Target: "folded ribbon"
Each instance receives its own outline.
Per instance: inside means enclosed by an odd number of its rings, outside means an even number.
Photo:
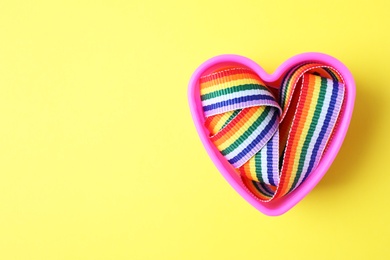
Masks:
[[[286,73],[278,89],[266,85],[255,72],[247,68],[235,67],[227,68],[200,77],[200,92],[203,109],[206,118],[205,125],[210,133],[210,140],[231,165],[236,169],[248,190],[258,199],[266,203],[292,192],[308,177],[318,164],[335,127],[343,104],[345,89],[342,77],[334,68],[315,63],[305,63],[292,68]]]

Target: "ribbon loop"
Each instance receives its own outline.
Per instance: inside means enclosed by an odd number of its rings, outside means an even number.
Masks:
[[[297,188],[310,174],[318,164],[335,127],[343,103],[345,88],[340,74],[333,68],[315,63],[307,63],[295,67],[286,73],[278,92],[278,102],[272,93],[256,73],[247,68],[228,68],[200,77],[200,91],[202,104],[206,119],[205,126],[210,132],[210,139],[225,158],[237,171],[246,187],[257,199],[267,202],[285,195]]]

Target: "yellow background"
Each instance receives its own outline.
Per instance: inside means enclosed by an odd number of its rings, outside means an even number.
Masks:
[[[236,259],[390,259],[390,171],[389,167],[390,57],[390,1],[302,1],[147,1],[143,0],[69,1],[10,1],[0,0],[0,259]],[[220,175],[204,150],[194,128],[187,103],[187,84],[194,69],[205,60],[218,54],[229,53],[241,54],[259,62],[269,73],[290,56],[306,51],[319,51],[335,56],[350,68],[357,83],[357,100],[349,133],[335,162],[320,184],[296,207],[281,217],[273,218],[262,215],[240,197]]]

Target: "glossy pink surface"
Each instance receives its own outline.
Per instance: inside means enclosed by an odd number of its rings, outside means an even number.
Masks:
[[[305,53],[294,56],[286,61],[272,74],[268,74],[255,62],[245,57],[236,55],[222,55],[212,58],[201,64],[193,74],[189,83],[188,96],[191,113],[196,128],[200,138],[208,154],[222,175],[228,182],[241,196],[258,210],[267,215],[274,216],[283,214],[292,208],[301,200],[313,189],[326,173],[336,156],[342,144],[350,122],[353,110],[356,90],[354,80],[350,72],[345,65],[331,56],[319,53]],[[339,71],[345,81],[346,89],[346,94],[344,108],[341,113],[339,122],[334,131],[333,136],[318,166],[305,181],[296,190],[284,197],[272,202],[265,203],[258,200],[248,191],[242,183],[239,177],[232,167],[209,140],[208,131],[204,127],[205,120],[200,99],[199,78],[203,75],[222,67],[231,66],[247,67],[255,71],[266,84],[274,87],[278,86],[283,75],[290,68],[300,63],[309,61],[312,62],[317,62],[334,68]]]

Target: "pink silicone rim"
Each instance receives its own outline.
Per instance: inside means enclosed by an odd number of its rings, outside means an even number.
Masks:
[[[201,64],[193,74],[189,82],[188,97],[191,114],[196,128],[200,138],[208,154],[222,175],[228,182],[244,199],[261,212],[270,216],[275,216],[283,214],[292,208],[308,194],[313,189],[326,173],[334,160],[342,144],[348,129],[353,111],[356,92],[355,83],[352,75],[346,66],[338,60],[328,55],[320,53],[304,53],[295,56],[287,60],[277,68],[275,72],[271,74],[266,73],[264,69],[252,60],[242,56],[230,54],[220,55],[212,58]],[[347,93],[343,110],[332,138],[318,166],[300,187],[290,194],[274,202],[266,203],[259,201],[248,191],[232,168],[210,141],[204,126],[204,117],[200,100],[199,89],[199,78],[204,74],[223,66],[228,66],[235,65],[248,67],[257,73],[267,85],[278,81],[288,69],[300,63],[309,61],[320,63],[334,68],[340,73],[344,80]]]

